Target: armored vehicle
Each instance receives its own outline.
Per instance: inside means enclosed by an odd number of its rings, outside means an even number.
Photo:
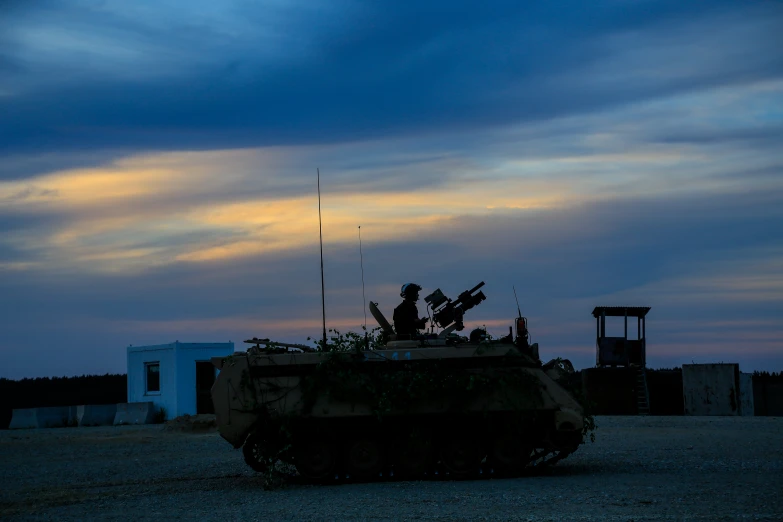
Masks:
[[[437,291],[425,298],[440,331],[399,340],[375,302],[369,308],[381,326],[378,337],[371,343],[366,334],[337,335],[330,344],[312,347],[252,339],[253,347],[228,357],[213,358],[213,363],[220,371],[212,390],[219,434],[236,448],[242,448],[246,462],[256,471],[265,472],[277,461],[293,464],[306,481],[482,477],[516,474],[556,462],[579,448],[590,423],[581,406],[564,386],[572,367],[558,359],[542,366],[536,344],[530,345],[526,318],[516,318],[516,334],[493,340],[484,330],[474,330],[468,338],[454,333],[464,328],[463,314],[486,298],[478,291],[483,283],[452,300]]]

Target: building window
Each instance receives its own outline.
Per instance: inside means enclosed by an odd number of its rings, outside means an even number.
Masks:
[[[154,392],[160,392],[160,366],[159,362],[154,362],[145,364],[146,384],[146,393]]]

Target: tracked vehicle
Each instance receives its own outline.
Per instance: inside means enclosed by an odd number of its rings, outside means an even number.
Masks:
[[[516,333],[494,340],[478,329],[466,337],[454,333],[463,329],[463,313],[485,300],[480,284],[451,301],[438,290],[425,298],[435,323],[444,330],[405,339],[398,338],[374,302],[369,308],[381,327],[381,341],[373,343],[360,336],[340,337],[330,345],[314,348],[253,338],[253,347],[229,357],[213,358],[213,363],[220,371],[212,390],[219,434],[236,448],[242,448],[246,462],[256,471],[265,472],[278,460],[292,464],[306,481],[360,480],[482,477],[515,475],[550,465],[576,450],[583,440],[587,424],[582,407],[566,389],[571,364],[558,360],[542,365],[536,344],[530,344],[525,317],[516,318]]]

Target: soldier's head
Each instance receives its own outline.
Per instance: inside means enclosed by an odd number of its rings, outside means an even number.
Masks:
[[[423,288],[418,285],[414,283],[407,283],[402,286],[400,296],[404,298],[405,300],[416,301],[419,299],[419,291]]]

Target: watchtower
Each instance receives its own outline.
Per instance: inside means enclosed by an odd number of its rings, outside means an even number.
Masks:
[[[650,311],[651,307],[613,307],[599,306],[594,308],[592,314],[596,319],[597,323],[596,346],[596,367],[636,366],[644,368],[646,364],[646,314]],[[624,337],[606,337],[605,317],[624,317]],[[628,317],[637,318],[637,339],[628,339]]]

